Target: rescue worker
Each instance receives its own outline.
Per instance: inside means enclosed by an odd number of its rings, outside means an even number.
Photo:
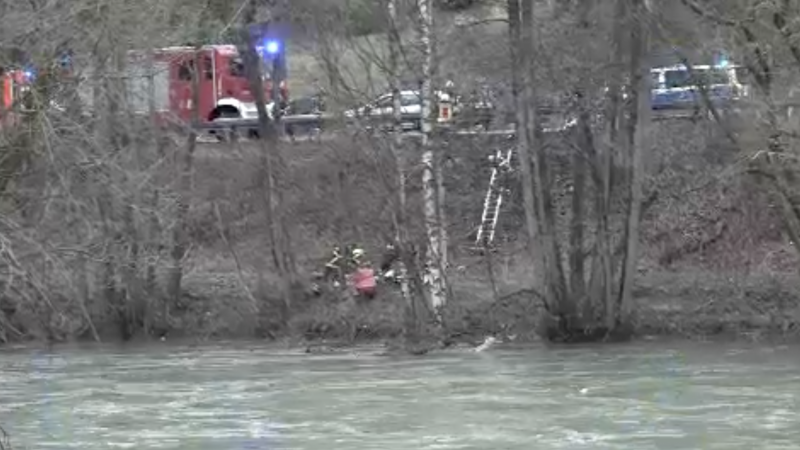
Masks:
[[[344,260],[341,249],[337,244],[333,248],[331,255],[331,259],[326,262],[325,267],[324,277],[326,281],[333,281],[334,287],[339,287],[342,274],[343,271],[342,264]]]
[[[360,267],[365,261],[365,251],[361,247],[357,245],[353,245],[350,252],[350,262],[354,270]]]
[[[379,268],[381,276],[385,280],[393,279],[395,275],[393,267],[395,262],[399,259],[399,253],[397,249],[394,244],[390,243],[386,245],[384,253],[383,252],[381,263]]]
[[[371,300],[375,297],[377,290],[377,282],[374,270],[369,263],[365,261],[361,261],[352,275],[352,283],[357,294]]]

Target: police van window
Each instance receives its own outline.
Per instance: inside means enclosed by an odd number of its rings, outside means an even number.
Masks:
[[[729,84],[730,80],[726,70],[718,69],[701,69],[695,71],[696,84],[709,85]]]
[[[734,70],[735,77],[735,81],[740,84],[749,84],[750,74],[746,67],[736,67]]]
[[[656,72],[652,73],[651,74],[651,88],[655,89],[662,88],[661,84],[660,73]]]

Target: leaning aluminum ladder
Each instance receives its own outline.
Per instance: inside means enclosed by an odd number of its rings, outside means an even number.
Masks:
[[[482,215],[476,238],[476,245],[480,248],[487,247],[491,245],[494,239],[497,224],[504,197],[508,191],[506,184],[506,175],[511,169],[511,160],[513,153],[513,147],[505,152],[498,150],[489,158],[493,166],[488,188],[484,203]]]

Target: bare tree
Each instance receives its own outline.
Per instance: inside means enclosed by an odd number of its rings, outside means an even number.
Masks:
[[[402,293],[406,306],[406,323],[405,330],[408,335],[413,335],[416,331],[418,319],[416,312],[416,301],[410,289],[408,275],[407,265],[410,249],[410,243],[406,221],[407,207],[406,186],[407,168],[407,157],[403,155],[402,118],[402,111],[400,83],[400,60],[402,53],[398,23],[397,0],[387,0],[386,8],[389,19],[388,44],[389,48],[388,75],[393,96],[393,138],[390,144],[390,149],[396,165],[397,191],[397,203],[395,215],[395,245],[399,247],[398,275],[400,279]]]
[[[173,268],[168,291],[168,295],[173,304],[179,303],[182,291],[183,264],[188,252],[189,240],[187,226],[187,216],[190,206],[188,201],[192,187],[194,156],[197,144],[197,132],[191,128],[188,134],[182,161],[179,170],[179,184],[177,200],[177,211],[176,223],[173,230],[173,245],[171,253]],[[201,48],[198,44],[195,48],[195,55],[193,61],[191,74],[192,80],[192,119],[193,123],[199,123],[199,107],[200,99],[199,86],[200,66],[201,62],[200,57]]]
[[[434,97],[433,76],[434,64],[433,23],[433,8],[430,0],[419,0],[417,4],[419,19],[420,44],[422,56],[422,79],[420,89],[422,107],[421,112],[421,140],[420,145],[422,153],[424,201],[424,212],[428,237],[428,259],[426,265],[429,287],[429,298],[437,321],[441,322],[441,311],[447,301],[447,291],[443,269],[443,235],[440,211],[440,186],[437,180],[437,160],[433,147],[431,136],[433,129],[433,105]]]
[[[269,114],[263,85],[260,58],[256,50],[255,39],[252,29],[256,24],[256,2],[248,2],[242,15],[242,24],[241,46],[245,62],[245,68],[251,90],[254,94],[259,120],[259,145],[264,173],[262,178],[265,182],[263,186],[270,246],[272,254],[272,261],[278,273],[284,281],[283,292],[285,315],[291,309],[291,287],[296,281],[296,270],[290,248],[290,238],[286,231],[286,219],[282,205],[282,196],[277,176],[286,166],[280,153],[279,130],[277,124],[280,114],[277,98],[272,98],[272,110]],[[277,11],[270,11],[273,16],[277,16]],[[260,32],[266,31],[262,25]],[[273,76],[273,83],[277,82]]]
[[[637,262],[638,227],[642,208],[642,185],[645,178],[641,155],[647,145],[641,136],[646,133],[641,112],[648,110],[649,89],[647,71],[642,55],[646,52],[643,31],[648,18],[643,4],[637,0],[620,0],[617,4],[618,21],[612,28],[592,25],[588,18],[601,12],[611,16],[612,11],[587,3],[537,12],[532,1],[509,2],[509,15],[517,100],[517,134],[527,232],[546,315],[542,331],[551,340],[595,339],[627,329],[629,325],[630,292]],[[535,89],[538,85],[568,92],[567,107],[573,120],[566,137],[570,143],[569,175],[558,172],[559,156],[548,150],[543,102],[552,102],[553,93]],[[589,66],[567,61],[560,64],[556,51],[580,55],[580,61],[589,53],[575,48],[552,50],[552,44],[569,32],[570,41],[584,43],[599,38],[612,29],[611,47],[618,49],[604,54],[617,59],[599,84]],[[609,94],[609,108],[604,115],[609,135],[608,144],[597,138],[598,128],[595,118],[603,113],[595,108],[593,100],[604,88]],[[611,223],[615,213],[611,205],[622,200],[627,207],[618,231]],[[625,80],[625,108],[616,107],[621,90],[614,86],[614,78]],[[537,60],[550,60],[552,65],[544,70],[536,70],[529,57],[535,53]],[[539,26],[536,20],[549,21],[548,34],[534,32]],[[567,199],[567,223],[563,226],[558,212]],[[566,195],[559,186],[563,179],[570,182]],[[596,54],[586,58],[587,64],[597,64]],[[616,171],[626,174],[620,180],[612,176]],[[624,135],[618,131],[621,120],[625,124]],[[557,82],[547,82],[550,72]],[[563,77],[563,73],[578,73],[574,76]],[[629,69],[622,71],[623,62]]]

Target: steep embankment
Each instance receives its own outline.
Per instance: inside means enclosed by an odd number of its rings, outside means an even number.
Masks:
[[[149,298],[142,306],[142,316],[157,318],[162,311],[169,310],[169,316],[150,332],[202,337],[287,335],[310,338],[371,338],[396,336],[402,327],[402,302],[393,286],[382,287],[378,300],[362,304],[333,295],[314,297],[309,290],[312,272],[320,269],[333,244],[360,243],[373,261],[378,262],[382,248],[393,235],[395,176],[385,139],[373,140],[341,136],[316,143],[283,144],[286,166],[277,180],[283,203],[281,214],[301,277],[291,304],[286,304],[278,293],[280,284],[272,264],[266,209],[264,168],[258,145],[202,145],[195,154],[194,183],[190,199],[190,252],[185,261],[184,297],[177,303],[165,298]],[[658,122],[651,135],[653,146],[649,160],[648,206],[644,219],[637,295],[640,330],[649,332],[702,333],[747,329],[791,332],[797,320],[793,273],[796,261],[761,190],[736,168],[737,157],[712,128],[689,121]],[[470,252],[490,172],[486,156],[513,143],[502,136],[486,139],[461,137],[446,143],[447,211],[453,268],[449,275],[453,295],[448,324],[460,333],[477,335],[503,329],[523,337],[532,333],[538,307],[528,289],[531,261],[525,250],[519,185],[515,185],[502,213],[498,235],[499,251],[487,259]],[[118,337],[114,312],[104,299],[98,273],[94,283],[83,303],[67,298],[56,298],[60,322],[43,322],[34,310],[7,308],[7,298],[0,302],[5,317],[26,335],[43,337],[45,327],[56,327],[64,339],[73,330],[86,334],[85,318],[88,314],[103,337]],[[418,148],[405,148],[409,161],[409,223],[418,249],[424,246]],[[548,138],[558,189],[559,211],[568,215],[570,196],[569,158],[571,146],[559,136]],[[169,246],[159,256],[158,278],[166,281],[169,268]],[[173,168],[165,167],[159,178],[174,179]]]
[[[658,122],[652,133],[653,147],[649,161],[648,206],[644,217],[638,298],[642,313],[639,323],[644,331],[701,333],[753,327],[781,330],[790,326],[795,313],[785,300],[796,296],[789,286],[796,259],[759,187],[736,167],[737,156],[711,127],[687,121]],[[304,274],[319,268],[333,242],[360,242],[376,260],[385,241],[391,237],[392,186],[390,166],[374,156],[382,151],[380,143],[339,139],[321,145],[304,143],[289,147],[290,162],[285,185],[290,187],[286,200],[293,245]],[[527,287],[530,261],[524,252],[523,219],[519,188],[515,186],[503,212],[498,233],[500,251],[491,258],[493,281],[488,275],[488,261],[469,251],[480,214],[490,170],[485,158],[496,149],[511,144],[501,137],[488,140],[464,138],[448,142],[447,177],[449,230],[454,271],[451,276],[456,304],[451,322],[478,333],[510,326],[519,332],[530,331],[536,307],[529,295],[514,293]],[[258,168],[249,155],[240,159],[225,157],[198,160],[198,177],[208,181],[197,193],[194,210],[195,228],[207,233],[195,256],[204,268],[191,275],[190,289],[199,297],[225,298],[224,303],[215,303],[213,317],[234,316],[232,306],[246,302],[230,251],[216,236],[211,204],[219,204],[225,214],[230,240],[244,270],[243,276],[265,300],[271,297],[264,217],[257,186]],[[316,336],[350,335],[365,326],[357,335],[395,334],[400,328],[399,299],[390,292],[368,307],[309,298],[293,322],[294,332]],[[418,169],[412,166],[409,197],[412,228],[420,232]],[[565,205],[569,200],[569,171],[566,165],[558,173],[559,198]],[[551,151],[564,155],[568,148],[554,138]],[[226,324],[217,331],[222,334],[242,328]],[[495,304],[496,295],[506,299]],[[567,207],[558,207],[566,215]]]

